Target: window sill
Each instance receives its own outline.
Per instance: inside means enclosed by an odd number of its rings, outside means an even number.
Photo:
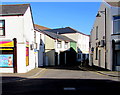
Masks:
[[[116,34],[110,34],[113,35],[120,35],[120,33]]]
[[[5,36],[0,36],[0,38],[5,38]]]

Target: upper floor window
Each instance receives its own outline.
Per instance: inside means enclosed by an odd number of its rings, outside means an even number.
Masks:
[[[65,47],[67,50],[68,46],[68,42],[65,42]]]
[[[120,34],[120,16],[114,16],[113,19],[113,34]]]
[[[58,41],[57,44],[57,48],[62,48],[62,44],[61,41]]]
[[[0,36],[5,36],[5,20],[0,20]]]
[[[98,40],[98,26],[96,26],[96,40]]]

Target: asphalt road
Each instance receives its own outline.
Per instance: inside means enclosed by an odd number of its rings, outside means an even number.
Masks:
[[[42,72],[35,74],[37,75],[30,78],[25,78],[25,77],[22,79],[17,81],[5,83],[2,84],[2,95],[101,95],[109,95],[107,94],[114,95],[119,95],[120,86],[120,82],[117,81],[117,79],[102,75],[99,74],[95,72],[87,71],[83,71],[78,68],[74,67],[75,68],[71,67],[73,68],[46,68],[42,70]],[[111,94],[112,93],[114,94]]]

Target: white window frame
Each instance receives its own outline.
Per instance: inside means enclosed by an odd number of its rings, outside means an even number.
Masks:
[[[57,41],[57,48],[62,48],[62,42],[61,41]]]
[[[5,36],[5,20],[0,20],[0,22],[3,22],[3,26],[1,26],[0,27],[0,31],[1,33],[3,31],[2,35],[0,32],[0,35],[1,36]],[[0,24],[2,25],[2,23]]]

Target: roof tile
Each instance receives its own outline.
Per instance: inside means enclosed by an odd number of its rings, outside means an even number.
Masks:
[[[2,9],[2,11],[0,11],[0,15],[24,15],[26,11],[30,5],[31,4],[15,4],[13,5],[0,5],[0,9]]]

